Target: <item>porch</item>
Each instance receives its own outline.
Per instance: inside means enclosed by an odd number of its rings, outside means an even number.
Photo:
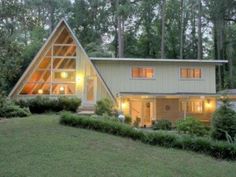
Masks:
[[[216,108],[216,96],[208,95],[161,95],[157,96],[151,95],[153,96],[147,95],[124,95],[119,97],[119,107],[122,112],[126,115],[130,115],[132,118],[132,122],[138,121],[141,127],[148,127],[152,126],[153,122],[156,120],[166,119],[174,123],[178,120],[184,118],[188,116],[192,116],[198,119],[205,124],[209,124],[211,119],[212,114]]]

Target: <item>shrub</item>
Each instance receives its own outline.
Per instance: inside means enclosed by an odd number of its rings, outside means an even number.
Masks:
[[[66,97],[52,98],[41,96],[37,96],[37,97],[29,99],[21,100],[17,100],[16,103],[22,107],[29,107],[31,113],[37,113],[54,112],[58,112],[63,110],[75,112],[80,105],[81,104],[81,100],[79,98],[73,97]]]
[[[60,103],[58,103],[60,108],[62,108],[62,110],[74,112],[76,112],[78,108],[81,104],[81,99],[80,99],[76,97],[68,97],[62,96],[64,97],[59,97],[58,102]]]
[[[134,120],[133,126],[137,128],[140,126],[141,118],[137,117],[136,116],[135,122]]]
[[[111,100],[106,98],[98,101],[97,102],[95,108],[95,112],[97,115],[101,115],[105,114],[110,115],[112,114],[112,110],[113,104]]]
[[[233,110],[232,110],[228,101],[229,100],[223,100],[223,105],[219,108],[217,109],[213,115],[212,123],[212,127],[211,136],[215,139],[222,140],[226,140],[230,138],[228,138],[229,136],[232,140],[233,139],[236,137],[236,112]]]
[[[171,122],[168,120],[163,120],[165,119],[156,121],[155,122],[152,128],[154,129],[152,130],[171,130],[172,126]]]
[[[227,142],[214,141],[210,139],[201,137],[195,137],[187,135],[179,135],[171,133],[161,131],[155,132],[144,132],[130,126],[126,124],[123,124],[119,122],[115,122],[108,119],[98,119],[93,117],[83,116],[76,115],[71,113],[66,112],[61,115],[60,123],[66,125],[83,128],[97,130],[95,131],[103,132],[115,135],[124,137],[128,137],[134,140],[138,140],[144,143],[148,144],[181,149],[194,151],[210,155],[217,158],[236,160],[236,145],[227,143]]]
[[[125,120],[124,121],[125,123],[130,125],[132,121],[132,120],[131,116],[127,115],[125,115]]]
[[[10,100],[6,100],[4,97],[0,97],[0,117],[8,117],[6,118],[15,117],[25,117],[30,115],[30,112],[28,108],[22,108]]]
[[[178,120],[176,123],[176,129],[180,132],[182,132],[186,134],[193,135],[202,136],[207,134],[207,128],[198,120],[192,117],[187,117],[184,119]]]

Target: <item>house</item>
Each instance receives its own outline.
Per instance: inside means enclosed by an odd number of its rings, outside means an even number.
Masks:
[[[216,108],[216,96],[215,69],[216,65],[220,65],[227,62],[223,60],[192,60],[170,59],[146,59],[124,58],[92,58],[88,57],[85,51],[72,31],[65,20],[61,20],[57,26],[12,90],[8,97],[15,98],[26,98],[41,95],[46,95],[50,97],[55,97],[63,95],[70,96],[76,96],[82,99],[82,108],[89,108],[94,107],[96,101],[105,98],[111,99],[122,112],[131,116],[133,121],[140,120],[141,126],[150,126],[154,120],[161,119],[167,119],[173,122],[189,115],[194,116],[207,123]]]

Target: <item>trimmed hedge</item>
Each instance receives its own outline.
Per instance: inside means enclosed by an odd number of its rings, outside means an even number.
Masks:
[[[169,120],[161,119],[163,120],[159,120],[155,121],[155,122],[152,128],[154,130],[171,130],[172,126],[172,124]]]
[[[124,137],[128,137],[134,140],[139,140],[146,144],[157,145],[170,148],[176,148],[185,150],[189,150],[206,154],[212,156],[216,158],[225,159],[236,160],[236,144],[230,144],[226,142],[216,141],[207,138],[193,137],[186,135],[179,135],[166,132],[162,131],[156,132],[145,132],[132,127],[128,125],[117,122],[112,121],[105,119],[97,119],[92,117],[84,116],[80,116],[66,112],[62,114],[60,121],[61,124],[70,126],[83,128],[90,129],[115,135]]]
[[[57,98],[49,98],[45,96],[37,96],[37,97],[29,99],[25,99],[17,100],[16,103],[17,104],[22,107],[29,107],[30,112],[33,113],[37,113],[54,112],[67,111],[76,112],[78,107],[81,105],[81,101],[79,98],[75,97],[68,97],[64,96]]]
[[[31,114],[28,108],[22,108],[18,105],[17,105],[13,102],[11,100],[4,98],[6,97],[0,96],[0,117],[10,118],[13,117],[25,117],[30,115]]]

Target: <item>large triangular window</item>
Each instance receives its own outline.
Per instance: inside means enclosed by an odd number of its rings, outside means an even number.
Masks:
[[[20,92],[20,95],[71,95],[75,94],[76,80],[76,44],[73,39],[71,35],[68,31],[68,29],[64,28],[57,37],[54,38],[53,42],[49,45],[47,47],[37,60],[33,70],[28,74],[30,75],[24,84],[23,88]]]

